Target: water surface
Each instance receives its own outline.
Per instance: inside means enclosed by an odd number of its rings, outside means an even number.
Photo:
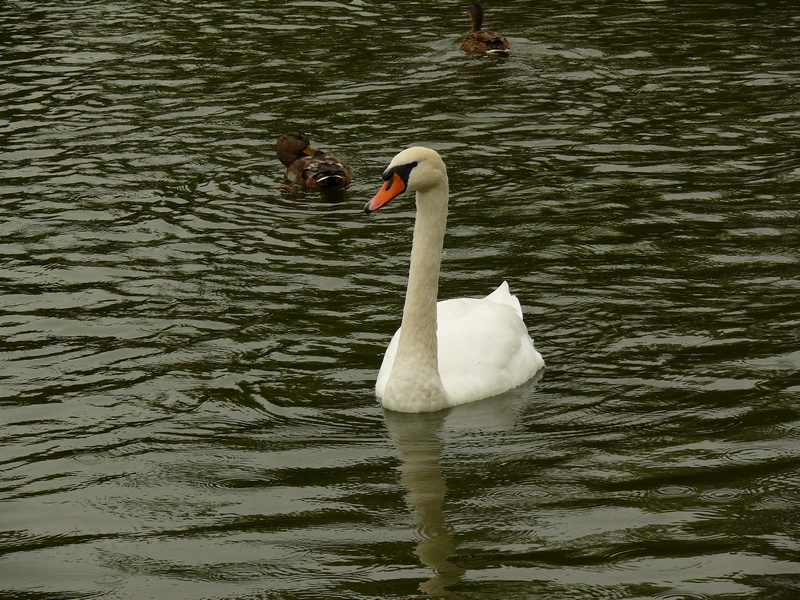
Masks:
[[[800,17],[793,3],[573,2],[487,4],[487,24],[509,36],[514,54],[507,61],[468,57],[457,49],[468,24],[460,3],[395,2],[88,2],[8,2],[0,8],[0,397],[0,591],[11,599],[116,598],[246,599],[267,598],[795,598],[800,592],[800,305],[798,193],[800,189]],[[439,149],[450,173],[451,204],[439,296],[482,296],[506,279],[523,304],[527,324],[548,365],[541,378],[500,397],[429,415],[384,414],[372,391],[383,350],[399,323],[414,209],[408,197],[367,218],[362,212],[391,156],[414,143]],[[345,197],[332,198],[286,186],[272,147],[279,134],[292,127],[307,131],[316,145],[347,157],[357,177]]]

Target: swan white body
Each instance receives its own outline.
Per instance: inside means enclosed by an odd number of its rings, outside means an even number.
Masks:
[[[417,210],[407,291],[401,326],[389,344],[376,383],[376,394],[386,409],[404,412],[434,411],[496,395],[520,385],[531,378],[545,364],[527,331],[519,302],[504,282],[488,296],[480,299],[466,298],[437,302],[438,282],[446,220],[449,190],[445,166],[437,152],[427,148],[415,147],[403,151],[394,158],[384,174],[385,184],[365,208],[368,213],[379,208],[407,189],[416,192]]]
[[[508,284],[504,281],[493,293],[482,299],[461,298],[437,302],[437,322],[438,366],[439,375],[446,394],[446,401],[442,408],[493,396],[520,385],[531,378],[544,364],[541,354],[536,350],[523,321],[519,301],[509,291]],[[385,392],[393,367],[401,335],[402,326],[394,335],[387,349],[376,381],[376,394],[387,408],[409,412],[419,412],[427,408],[420,406],[420,410],[408,411],[417,405],[413,398],[405,398],[399,407],[396,399],[392,405],[392,397],[385,398]],[[411,371],[407,374],[414,378],[420,376]]]

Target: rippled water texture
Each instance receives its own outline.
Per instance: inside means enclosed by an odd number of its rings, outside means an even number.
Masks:
[[[487,25],[508,35],[514,52],[508,61],[465,56],[457,44],[468,27],[464,2],[60,1],[7,1],[0,5],[0,420],[0,597],[14,599],[356,599],[445,597],[467,599],[800,598],[800,210],[800,15],[794,2],[486,2]],[[382,352],[400,320],[414,207],[407,196],[368,218],[362,211],[393,154],[419,142],[439,149],[449,166],[451,203],[440,296],[481,296],[508,279],[548,366],[540,379],[500,397],[426,416],[384,414],[372,391]],[[356,181],[342,198],[289,188],[274,154],[274,139],[289,127],[306,130],[315,144],[349,159]]]

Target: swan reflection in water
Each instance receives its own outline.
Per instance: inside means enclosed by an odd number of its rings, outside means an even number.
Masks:
[[[452,527],[447,522],[443,507],[447,487],[443,476],[441,463],[442,443],[439,436],[447,420],[447,430],[460,430],[474,432],[479,435],[511,430],[515,425],[520,410],[531,401],[531,390],[541,377],[540,373],[528,383],[497,397],[456,407],[448,410],[425,413],[400,413],[384,409],[385,423],[400,456],[400,481],[407,491],[406,500],[414,513],[419,535],[416,553],[422,564],[434,570],[436,576],[420,584],[419,589],[433,597],[456,599],[461,597],[447,589],[461,580],[466,570],[448,560],[457,547]]]
[[[445,588],[460,581],[465,570],[447,560],[456,548],[452,530],[447,522],[442,508],[446,489],[440,462],[442,446],[438,435],[448,411],[440,411],[428,413],[401,413],[385,410],[384,415],[387,426],[401,459],[400,472],[400,481],[407,490],[406,500],[414,512],[420,538],[416,548],[416,553],[422,563],[433,569],[436,574],[433,578],[420,584],[419,589],[435,597],[448,598],[459,598]]]

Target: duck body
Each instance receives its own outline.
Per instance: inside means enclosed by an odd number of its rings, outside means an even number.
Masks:
[[[352,180],[352,171],[350,167],[342,158],[311,147],[308,137],[300,132],[287,132],[280,137],[276,145],[276,153],[282,164],[287,167],[286,172],[286,179],[291,182],[314,188],[346,188]]]
[[[421,412],[434,411],[496,395],[522,384],[544,366],[544,360],[536,349],[524,323],[519,302],[510,292],[506,281],[485,298],[462,298],[437,302],[438,281],[448,204],[448,184],[445,166],[438,154],[428,148],[414,147],[399,153],[384,173],[385,184],[364,209],[368,213],[376,210],[407,189],[416,191],[417,216],[415,223],[407,290],[401,325],[389,344],[376,383],[376,394],[386,409],[404,412]]]
[[[510,45],[507,39],[499,33],[491,31],[483,31],[482,27],[484,16],[484,12],[482,6],[476,2],[470,4],[468,8],[468,15],[472,22],[472,28],[463,39],[459,48],[466,52],[492,55],[502,57],[508,57],[510,54]]]

